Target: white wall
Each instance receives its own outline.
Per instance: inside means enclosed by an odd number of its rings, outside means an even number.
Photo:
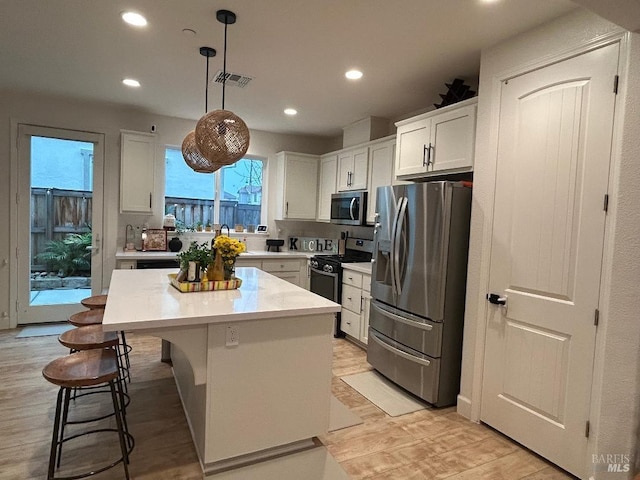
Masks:
[[[104,188],[105,192],[104,215],[104,273],[103,282],[107,286],[115,261],[114,256],[116,249],[123,245],[125,224],[131,223],[140,224],[147,222],[152,226],[160,226],[163,212],[162,201],[158,198],[154,207],[157,214],[153,217],[119,214],[120,129],[144,132],[149,132],[152,124],[157,126],[158,151],[156,155],[156,163],[160,174],[156,176],[156,188],[163,192],[164,145],[180,146],[186,133],[195,127],[195,121],[150,114],[129,108],[65,98],[44,96],[22,92],[0,91],[0,172],[0,232],[0,330],[12,326],[8,317],[1,317],[3,311],[15,316],[15,311],[10,306],[10,267],[16,256],[10,254],[10,244],[14,234],[10,229],[10,213],[16,204],[10,200],[11,182],[10,172],[12,144],[11,121],[67,129],[88,131],[105,134]],[[267,160],[267,172],[265,176],[272,194],[275,187],[275,177],[270,170],[277,152],[286,150],[317,154],[324,153],[334,148],[335,140],[321,137],[275,134],[259,131],[251,131],[251,139],[248,154],[258,156]]]
[[[590,447],[593,453],[634,454],[637,448],[638,412],[640,381],[640,292],[637,286],[640,282],[640,187],[640,145],[640,91],[640,34],[629,34],[628,58],[621,59],[622,72],[618,108],[610,190],[610,205],[601,310],[601,322],[598,328],[592,403]],[[480,401],[485,324],[491,225],[496,165],[496,135],[499,95],[499,80],[512,73],[525,71],[544,59],[570,54],[572,50],[597,42],[608,35],[623,34],[621,29],[594,15],[583,11],[577,11],[497,45],[482,52],[478,113],[473,202],[461,388],[458,411],[477,421],[480,415]],[[609,478],[605,472],[594,477],[600,479]],[[626,475],[617,473],[610,478],[621,479]],[[591,471],[590,459],[584,459]]]

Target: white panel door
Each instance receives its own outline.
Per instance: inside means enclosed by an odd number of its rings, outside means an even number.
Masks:
[[[589,415],[595,336],[594,315],[598,305],[605,220],[603,202],[608,182],[615,96],[612,90],[618,62],[618,45],[610,45],[560,63],[552,65],[511,80],[502,88],[494,219],[490,272],[490,291],[508,299],[506,307],[489,305],[480,419],[581,478],[588,463],[585,430]]]

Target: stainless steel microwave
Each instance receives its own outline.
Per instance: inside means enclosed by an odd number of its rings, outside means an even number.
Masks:
[[[346,225],[363,225],[366,223],[367,203],[367,192],[361,191],[344,192],[332,194],[331,199],[331,212],[330,219],[331,223]]]

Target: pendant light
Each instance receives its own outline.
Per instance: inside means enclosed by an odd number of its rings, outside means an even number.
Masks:
[[[182,144],[182,151],[183,157],[188,166],[195,171],[201,173],[212,173],[221,168],[224,164],[211,162],[204,156],[200,152],[196,144],[195,137],[195,131],[191,130],[185,137]],[[205,101],[205,115],[208,110],[208,94],[209,72],[209,58],[216,56],[216,50],[210,47],[202,46],[199,50],[200,54],[206,58]]]
[[[248,128],[244,121],[232,112],[225,109],[226,62],[227,46],[227,26],[236,22],[236,16],[233,12],[226,10],[218,10],[216,14],[217,20],[225,25],[224,32],[224,55],[222,101],[222,109],[206,113],[197,123],[195,130],[195,141],[199,152],[211,162],[216,164],[229,165],[234,163],[242,158],[248,150],[250,137]]]

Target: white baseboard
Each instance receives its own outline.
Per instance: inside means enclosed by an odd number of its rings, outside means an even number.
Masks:
[[[471,400],[466,397],[458,394],[457,401],[457,413],[466,418],[471,420]]]

